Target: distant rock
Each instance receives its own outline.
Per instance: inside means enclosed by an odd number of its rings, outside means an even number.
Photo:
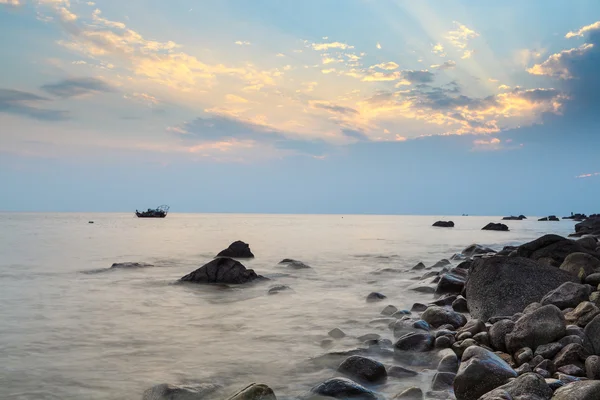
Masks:
[[[552,216],[544,217],[537,220],[539,221],[561,221],[554,215],[550,215]]]
[[[377,292],[372,292],[367,296],[366,301],[370,303],[371,302],[376,302],[381,301],[387,298],[387,296]]]
[[[114,269],[133,269],[140,268],[153,267],[154,265],[146,263],[132,262],[124,262],[122,263],[113,263],[111,267],[109,268]]]
[[[279,262],[280,265],[284,265],[290,268],[295,269],[310,269],[311,267],[304,263],[300,261],[291,259],[285,259]]]
[[[575,225],[575,232],[579,235],[593,234],[594,235],[600,234],[600,216],[594,215],[596,216],[591,216],[587,219]]]
[[[243,258],[254,258],[254,254],[252,253],[248,244],[242,241],[235,241],[226,249],[221,251],[217,256],[218,257]]]
[[[268,294],[271,295],[277,294],[286,291],[290,291],[292,290],[289,286],[283,285],[272,286],[268,291]]]
[[[507,225],[500,223],[490,223],[488,224],[481,229],[484,230],[503,231],[509,231],[509,229]]]
[[[253,269],[248,269],[238,261],[231,258],[224,257],[220,257],[213,260],[200,268],[181,278],[179,281],[206,284],[242,284],[251,282],[256,280],[267,279],[255,273]]]
[[[578,221],[582,221],[588,218],[585,214],[577,213],[575,214],[573,214],[570,216],[563,217],[562,219],[569,219]]]
[[[159,384],[145,391],[142,396],[142,400],[202,400],[208,398],[208,396],[221,389],[221,386],[214,384],[201,384],[185,385]]]
[[[520,216],[513,216],[503,217],[502,220],[523,220],[527,218],[523,215],[518,215]]]
[[[438,227],[443,227],[450,228],[454,227],[454,222],[452,221],[437,221],[431,226]]]

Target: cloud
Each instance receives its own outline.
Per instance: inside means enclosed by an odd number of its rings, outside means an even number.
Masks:
[[[474,53],[474,50],[465,50],[462,56],[461,55],[461,59],[467,59],[471,58]]]
[[[438,43],[432,46],[432,51],[433,53],[441,56],[445,56],[444,52],[444,48],[442,44]]]
[[[239,41],[239,40],[234,43],[237,45],[243,46],[247,46],[251,45],[251,42],[247,41]]]
[[[456,67],[456,62],[449,60],[439,65],[431,65],[430,68],[434,69],[443,70],[447,70],[452,69]]]
[[[497,138],[493,138],[489,140],[480,139],[473,142],[476,146],[496,146],[500,144],[502,142]]]
[[[511,88],[510,86],[502,84],[503,85],[500,85],[499,84],[498,89],[503,90],[510,90]]]
[[[41,102],[48,102],[49,99],[32,93],[9,89],[0,89],[0,112],[8,113],[45,121],[57,121],[69,119],[66,111],[38,108],[40,107],[35,106]]]
[[[357,110],[353,108],[331,104],[327,102],[323,101],[309,101],[310,106],[315,109],[322,109],[332,113],[348,115],[353,114],[358,114]]]
[[[536,61],[542,57],[546,50],[544,49],[540,50],[534,49],[520,49],[515,52],[514,58],[516,63],[521,66],[525,67],[529,66],[532,61]]]
[[[145,104],[146,105],[150,107],[156,106],[156,105],[160,104],[160,100],[159,100],[155,97],[151,95],[146,93],[141,93],[136,92],[129,94],[125,94],[123,97],[130,100]]]
[[[577,31],[573,31],[569,32],[565,35],[566,38],[581,37],[582,37],[587,33],[600,30],[600,21],[595,22],[595,23],[585,26],[581,28]]]
[[[586,59],[594,47],[594,44],[584,44],[577,48],[573,48],[568,50],[564,50],[559,53],[551,55],[547,60],[540,64],[537,64],[527,70],[530,74],[537,75],[543,75],[557,78],[568,79],[572,78],[570,66]]]
[[[587,178],[591,177],[600,176],[600,172],[594,172],[592,173],[588,173],[579,175],[574,178]]]
[[[464,50],[467,46],[469,41],[479,36],[479,34],[473,30],[462,24],[456,21],[453,21],[457,29],[447,32],[446,38],[451,44],[460,49]]]
[[[20,0],[0,0],[0,5],[15,6],[15,7],[21,5]]]
[[[323,51],[331,49],[339,49],[344,50],[348,49],[352,49],[355,47],[344,43],[338,42],[333,42],[329,43],[314,43],[312,44],[312,48],[317,51]]]
[[[427,70],[408,70],[406,71],[402,71],[402,74],[405,79],[412,83],[416,82],[417,83],[428,83],[433,82],[435,75]]]
[[[399,66],[397,63],[393,62],[384,62],[386,63],[382,63],[374,65],[370,67],[371,69],[376,68],[382,69],[385,70],[394,70],[400,67]]]
[[[240,96],[239,96],[232,94],[227,94],[225,97],[225,98],[228,103],[248,103],[248,100]]]
[[[376,44],[376,48],[378,49],[382,49],[382,47],[380,43],[378,41]]]
[[[54,96],[63,98],[67,98],[100,93],[114,92],[115,90],[112,86],[103,80],[97,78],[93,78],[69,78],[53,84],[48,84],[41,86],[41,89]]]

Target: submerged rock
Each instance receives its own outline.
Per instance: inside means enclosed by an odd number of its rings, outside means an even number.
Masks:
[[[503,231],[509,231],[509,229],[507,225],[500,223],[490,223],[488,224],[481,229],[484,230]]]
[[[149,267],[153,267],[154,265],[146,263],[134,262],[125,262],[121,263],[113,263],[110,268],[113,269],[132,269]]]
[[[217,256],[218,257],[244,258],[254,258],[254,254],[252,253],[248,244],[242,241],[238,241],[233,242],[227,249],[221,251]]]
[[[345,337],[346,335],[342,330],[338,328],[335,328],[328,332],[328,334],[329,336],[335,339],[340,339]]]
[[[253,383],[231,396],[228,400],[277,400],[273,390],[266,385]]]
[[[277,285],[279,286],[275,286],[271,287],[268,291],[268,294],[271,295],[277,294],[286,291],[291,291],[291,289],[289,286],[283,285]]]
[[[376,393],[349,379],[345,378],[332,378],[318,385],[311,389],[311,392],[323,396],[342,399],[377,400]]]
[[[253,269],[248,269],[238,261],[231,258],[224,257],[220,257],[213,260],[200,268],[181,278],[180,281],[187,282],[209,284],[219,283],[222,284],[242,284],[266,278],[256,274]]]
[[[372,383],[378,383],[386,380],[387,374],[385,366],[379,362],[366,357],[355,355],[356,356],[351,356],[342,362],[338,368],[338,372],[342,373],[360,382]]]
[[[488,247],[482,246],[478,244],[471,244],[460,253],[466,257],[472,257],[480,255],[485,255],[487,254],[496,253],[496,251]]]
[[[369,294],[366,299],[367,302],[377,302],[385,299],[387,296],[377,292],[373,292]]]
[[[454,222],[452,221],[437,221],[431,226],[438,227],[450,227],[448,228],[454,227]]]
[[[407,389],[393,397],[394,400],[423,400],[424,396],[423,391],[419,388],[414,386]]]
[[[142,400],[203,400],[208,398],[207,396],[212,394],[222,388],[221,386],[214,384],[176,385],[168,384],[164,384],[156,385],[144,392],[142,396]]]
[[[285,259],[279,262],[280,265],[284,265],[290,268],[295,269],[310,269],[311,267],[304,263],[300,261],[291,259]]]
[[[502,220],[521,220],[528,219],[523,215],[518,215],[520,216],[515,216],[503,217]]]

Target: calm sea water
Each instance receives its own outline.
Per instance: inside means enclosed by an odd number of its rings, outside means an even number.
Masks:
[[[141,399],[144,390],[158,383],[208,382],[222,384],[224,395],[255,381],[271,385],[280,399],[291,399],[336,373],[325,365],[308,361],[329,351],[351,349],[359,346],[358,336],[373,332],[393,340],[392,332],[385,325],[370,323],[388,303],[406,309],[416,302],[431,301],[432,296],[407,289],[420,274],[408,270],[420,260],[429,266],[475,242],[496,248],[527,241],[549,232],[565,235],[573,231],[573,222],[508,221],[511,232],[486,232],[479,229],[499,217],[452,217],[458,227],[449,230],[429,226],[442,216],[353,216],[170,214],[166,219],[138,219],[129,214],[0,214],[0,399],[96,399],[100,400]],[[269,282],[231,289],[173,283],[179,278],[207,262],[237,238],[249,242],[256,258],[243,264],[273,279]],[[426,372],[412,380],[390,380],[378,390],[392,395],[415,383],[428,390],[431,375]],[[144,261],[156,267],[131,270],[107,270],[113,262]],[[321,341],[337,326],[349,335],[324,351]],[[310,270],[289,270],[277,264],[283,258],[296,258],[314,267]],[[370,291],[380,291],[389,297],[383,303],[367,304],[364,299]],[[271,285],[290,285],[292,292],[268,295]],[[405,271],[379,273],[384,267]]]

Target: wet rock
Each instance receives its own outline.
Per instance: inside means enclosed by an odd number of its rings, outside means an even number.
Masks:
[[[597,286],[600,285],[600,272],[595,272],[597,273],[594,273],[587,275],[584,281],[587,284],[595,287],[599,287]]]
[[[463,326],[467,321],[465,316],[449,308],[442,307],[436,306],[431,306],[426,309],[421,316],[421,318],[435,328],[439,327],[445,324],[449,324],[456,328]]]
[[[474,339],[466,339],[460,342],[456,342],[452,345],[452,349],[459,358],[461,358],[466,350],[470,347],[476,346],[477,348],[478,344]]]
[[[538,346],[534,353],[536,357],[537,356],[539,355],[545,359],[552,359],[563,347],[563,345],[557,342],[553,342],[544,345]]]
[[[556,266],[560,266],[569,254],[581,252],[590,254],[596,256],[594,252],[588,250],[580,244],[574,241],[557,235],[549,234],[550,235],[545,235],[533,241],[523,244],[516,250],[517,256],[529,258],[536,261],[545,258],[551,260],[552,265]]]
[[[480,332],[473,336],[474,340],[481,345],[490,347],[491,346],[490,337],[488,332]]]
[[[345,337],[346,335],[342,330],[338,328],[335,328],[329,332],[328,333],[329,336],[335,339],[340,339]]]
[[[361,342],[377,340],[378,340],[382,337],[378,334],[374,333],[370,333],[358,337],[357,339]]]
[[[332,378],[318,385],[311,389],[311,392],[318,395],[340,399],[376,400],[377,396],[374,392],[351,380],[346,378]]]
[[[541,345],[553,342],[564,336],[566,329],[564,316],[556,306],[552,305],[546,305],[529,314],[524,315],[516,322],[512,332],[506,335],[506,347],[510,352],[514,352],[520,348],[527,347],[534,349]]]
[[[373,383],[378,383],[384,381],[387,377],[387,372],[384,365],[379,362],[366,357],[355,355],[356,356],[351,356],[342,362],[338,368],[338,372],[346,375],[360,382]]]
[[[524,374],[527,373],[532,372],[532,368],[531,367],[528,363],[524,363],[519,367],[515,369],[515,370],[519,376]]]
[[[135,269],[140,268],[153,267],[153,264],[134,262],[124,262],[122,263],[113,263],[110,268],[113,269]]]
[[[585,342],[586,346],[596,355],[600,355],[600,315],[598,315],[585,327],[584,331],[586,339]]]
[[[435,271],[430,271],[421,276],[420,280],[425,280],[433,277],[437,277],[439,274],[439,272]]]
[[[415,266],[410,269],[412,270],[423,270],[427,267],[421,262],[420,262],[419,263],[415,265]]]
[[[272,287],[268,290],[268,294],[271,295],[277,294],[282,292],[285,291],[291,291],[291,289],[289,286],[283,285],[280,285]]]
[[[551,377],[551,376],[550,372],[541,368],[535,368],[534,372],[541,377],[546,379]]]
[[[567,272],[551,267],[542,266],[531,260],[519,257],[494,257],[490,258],[478,259],[473,262],[468,280],[466,284],[466,295],[469,311],[473,317],[485,321],[494,316],[501,316],[512,315],[523,310],[528,305],[539,300],[550,291],[567,281],[578,282],[577,278]]]
[[[413,312],[421,312],[425,311],[428,307],[427,305],[420,303],[414,303],[410,310]]]
[[[200,268],[181,278],[179,281],[204,284],[245,284],[256,280],[267,279],[256,274],[253,269],[248,269],[238,261],[231,258],[223,257],[218,257]]]
[[[503,217],[502,220],[522,220],[527,218],[523,215],[519,215],[521,216],[511,216]]]
[[[447,267],[451,267],[451,265],[452,265],[450,261],[446,259],[442,259],[434,264],[431,268],[435,269]]]
[[[573,376],[580,377],[586,376],[585,375],[585,373],[583,369],[576,365],[570,364],[561,367],[557,369],[558,372]]]
[[[464,256],[469,258],[475,256],[496,253],[496,251],[488,247],[482,246],[478,244],[472,244],[465,249],[460,253]]]
[[[552,400],[597,400],[600,392],[600,381],[576,381],[568,384],[560,388],[555,391]]]
[[[565,385],[566,384],[562,381],[558,379],[548,378],[549,379],[545,379],[546,383],[547,383],[551,390],[555,391],[559,388]]]
[[[424,396],[423,392],[420,388],[416,387],[411,387],[393,397],[393,399],[404,400],[423,400]]]
[[[464,287],[465,283],[467,279],[467,270],[455,268],[441,276],[436,289],[437,294],[449,293],[460,294]]]
[[[431,329],[431,327],[426,321],[422,320],[416,320],[412,325],[412,327],[419,330],[430,331]]]
[[[381,301],[387,298],[387,296],[377,292],[373,292],[369,294],[366,299],[367,302],[376,302]]]
[[[451,306],[451,305],[457,297],[456,295],[452,295],[446,294],[430,304],[430,305],[445,306]]]
[[[509,379],[517,376],[516,372],[505,362],[495,354],[480,347],[475,346],[471,346],[464,352],[459,369],[454,381],[454,391],[458,400],[477,400],[481,396],[498,387],[506,383]]]
[[[588,300],[589,294],[590,292],[588,286],[572,282],[566,282],[550,292],[542,298],[541,303],[543,305],[547,305],[551,304],[556,306],[561,309],[571,308],[575,308],[582,302]]]
[[[399,378],[399,379],[413,377],[418,375],[418,372],[410,369],[399,366],[391,366],[387,371],[387,373],[388,377]]]
[[[471,332],[462,332],[457,334],[456,339],[458,341],[462,341],[467,339],[471,339],[473,335],[472,334]]]
[[[457,374],[449,372],[439,372],[434,375],[432,382],[431,389],[434,391],[441,391],[451,389],[456,375]]]
[[[229,398],[228,400],[276,400],[276,397],[272,389],[266,385],[254,383],[241,390]]]
[[[408,310],[400,310],[398,311],[392,315],[392,317],[397,318],[401,318],[405,316],[409,315],[412,313]]]
[[[526,363],[527,363],[533,359],[533,351],[529,348],[522,348],[517,351],[514,356],[515,362],[516,360],[517,365],[522,365]]]
[[[483,321],[476,319],[471,319],[463,326],[456,332],[460,333],[465,332],[469,332],[473,335],[475,335],[481,332],[486,332],[487,330],[485,323]]]
[[[427,332],[414,332],[403,335],[394,345],[397,350],[407,351],[422,352],[429,351],[434,347],[434,343],[435,339],[434,336]]]
[[[534,373],[526,373],[504,385],[497,388],[492,391],[485,394],[478,400],[510,400],[514,399],[531,400],[550,400],[553,394],[553,392],[546,382],[544,378]]]
[[[242,241],[235,241],[226,249],[218,253],[217,257],[242,258],[254,258],[254,254],[252,253],[248,244]]]
[[[579,336],[575,335],[570,335],[562,338],[557,342],[563,346],[563,347],[566,346],[570,344],[578,344],[582,345],[584,344],[584,340]]]
[[[565,314],[565,318],[567,323],[571,324],[575,324],[581,327],[584,327],[590,322],[598,315],[600,314],[600,310],[592,303],[588,301],[584,301],[579,304],[574,310]]]
[[[553,361],[556,368],[558,369],[561,367],[571,364],[582,366],[589,354],[582,345],[575,343],[566,346],[554,357]]]
[[[588,379],[600,380],[600,356],[592,355],[586,359],[585,364],[585,369],[586,375]]]
[[[454,222],[452,221],[437,221],[431,226],[437,227],[441,227],[450,228],[454,227]]]
[[[507,319],[503,319],[493,324],[489,331],[490,340],[492,347],[501,351],[506,351],[506,336],[514,329],[515,323],[514,321]]]
[[[417,292],[423,293],[432,294],[435,292],[435,288],[430,286],[426,286],[416,285],[418,286],[413,286],[409,287],[409,289]]]
[[[556,372],[556,367],[554,363],[550,360],[547,359],[540,362],[535,365],[534,369],[537,370],[542,370],[547,371],[550,376]],[[532,366],[530,365],[536,363],[531,363],[528,365]]]
[[[331,339],[323,339],[320,344],[321,347],[325,349],[331,348],[334,344],[334,341]]]
[[[509,231],[509,229],[507,225],[500,223],[490,223],[488,224],[481,229],[483,230],[502,231]]]
[[[459,361],[457,356],[454,353],[450,352],[443,357],[438,364],[437,368],[438,372],[444,372],[457,373],[459,365]]]
[[[308,265],[300,261],[292,259],[285,259],[281,261],[278,263],[292,269],[308,269],[312,268]]]
[[[454,302],[452,304],[452,308],[457,312],[465,313],[468,312],[467,300],[463,297],[462,296],[458,296]]]
[[[560,266],[560,269],[567,271],[576,276],[582,281],[586,279],[586,277],[597,272],[600,272],[600,260],[590,254],[584,253],[573,253],[568,255]]]
[[[389,305],[385,307],[381,312],[382,315],[391,316],[395,314],[398,310],[395,306],[391,305]]]
[[[453,337],[445,336],[440,336],[435,339],[435,342],[434,347],[438,349],[441,349],[450,348],[454,342]]]
[[[159,384],[145,391],[142,396],[142,400],[202,400],[208,398],[206,397],[221,389],[221,386],[214,384],[177,385],[167,384]]]

